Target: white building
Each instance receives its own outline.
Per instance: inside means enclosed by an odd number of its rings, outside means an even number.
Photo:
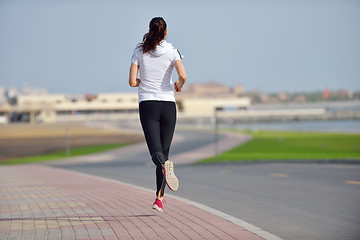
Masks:
[[[109,93],[111,94],[101,93],[103,94],[93,95],[70,96],[59,94],[33,95],[17,95],[17,105],[10,105],[7,103],[0,105],[0,116],[3,120],[3,123],[17,121],[24,121],[34,123],[38,123],[42,122],[47,123],[70,121],[100,120],[112,120],[138,118],[138,98],[137,93]],[[216,109],[227,110],[225,109],[238,110],[247,109],[250,105],[250,99],[234,97],[226,98],[195,98],[187,97],[176,100],[179,111],[179,116],[190,117],[206,117],[213,116]]]

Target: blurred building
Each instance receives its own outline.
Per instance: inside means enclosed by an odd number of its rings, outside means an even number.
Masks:
[[[186,98],[188,97],[195,98],[237,98],[239,95],[244,93],[244,89],[242,85],[238,85],[233,87],[228,87],[220,83],[213,81],[208,81],[210,82],[201,83],[187,84],[183,91],[182,92],[181,96],[178,97],[182,98]]]
[[[0,114],[6,117],[8,122],[45,122],[49,123],[53,122],[71,120],[79,120],[85,116],[93,115],[108,114],[129,113],[138,111],[137,96],[136,94],[129,93],[115,94],[106,94],[78,96],[70,96],[59,94],[33,95],[17,95],[17,105],[4,104],[4,105],[0,107]]]
[[[0,124],[5,124],[9,122],[17,122],[46,123],[76,121],[123,120],[138,119],[138,98],[137,93],[107,93],[78,95],[48,94],[46,89],[25,87],[19,94],[15,88],[4,89],[0,85]],[[245,92],[242,85],[229,87],[217,82],[212,81],[203,83],[187,84],[181,93],[175,95],[179,117],[188,120],[200,120],[204,118],[211,119],[215,116],[230,120],[244,119],[250,121],[264,120],[313,119],[325,119],[334,117],[326,115],[324,107],[313,109],[285,109],[281,111],[250,109],[251,103],[274,104],[291,102],[298,104],[323,100],[323,92],[297,93],[288,93],[282,92],[274,94],[263,93],[258,91],[251,91]],[[330,92],[329,99],[334,100],[343,100],[360,99],[360,90],[353,93],[344,89]],[[343,115],[348,118],[353,118],[351,114],[347,116]]]
[[[12,122],[51,123],[69,121],[104,120],[112,120],[138,118],[138,98],[137,93],[104,93],[95,95],[91,94],[70,96],[61,94],[47,94],[29,95],[21,94],[16,96],[16,104],[12,104],[8,101],[0,106],[0,115],[3,123]],[[214,97],[198,97],[190,96],[184,97],[179,93],[180,98],[177,99],[177,106],[179,111],[179,115],[190,117],[196,117],[201,116],[206,117],[213,116],[216,110],[233,111],[247,109],[250,104],[250,99],[230,96],[213,98]]]

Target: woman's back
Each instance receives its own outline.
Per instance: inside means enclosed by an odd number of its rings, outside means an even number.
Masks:
[[[169,43],[164,40],[153,50],[143,53],[143,48],[141,47],[136,48],[132,57],[132,63],[133,63],[139,66],[140,73],[140,77],[141,81],[139,85],[139,102],[146,100],[154,100],[154,97],[158,98],[159,96],[161,100],[175,101],[174,96],[172,82],[172,72],[174,68],[175,61],[182,60],[177,50]]]

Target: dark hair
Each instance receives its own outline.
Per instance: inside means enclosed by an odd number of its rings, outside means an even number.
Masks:
[[[145,53],[154,50],[159,43],[165,38],[165,31],[167,27],[167,25],[165,21],[162,17],[155,17],[150,21],[149,28],[149,32],[144,35],[143,37],[143,41],[140,45],[143,49],[143,53]]]

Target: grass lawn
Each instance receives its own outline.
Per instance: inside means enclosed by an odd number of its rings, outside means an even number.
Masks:
[[[290,160],[323,159],[360,159],[360,134],[329,133],[319,132],[296,132],[274,131],[260,131],[256,132],[247,131],[243,132],[253,136],[253,140],[246,143],[229,151],[219,155],[219,161],[225,162],[235,161],[258,160]],[[215,162],[215,157],[203,160],[199,163],[211,162]]]
[[[70,156],[67,156],[66,151],[64,150],[46,154],[34,156],[18,158],[11,159],[3,161],[0,162],[0,164],[14,164],[29,163],[36,162],[53,160],[66,158],[69,157],[74,157],[84,155],[92,154],[101,152],[116,148],[122,147],[127,145],[129,144],[103,144],[101,145],[93,145],[89,146],[79,147],[72,148],[70,152]]]

